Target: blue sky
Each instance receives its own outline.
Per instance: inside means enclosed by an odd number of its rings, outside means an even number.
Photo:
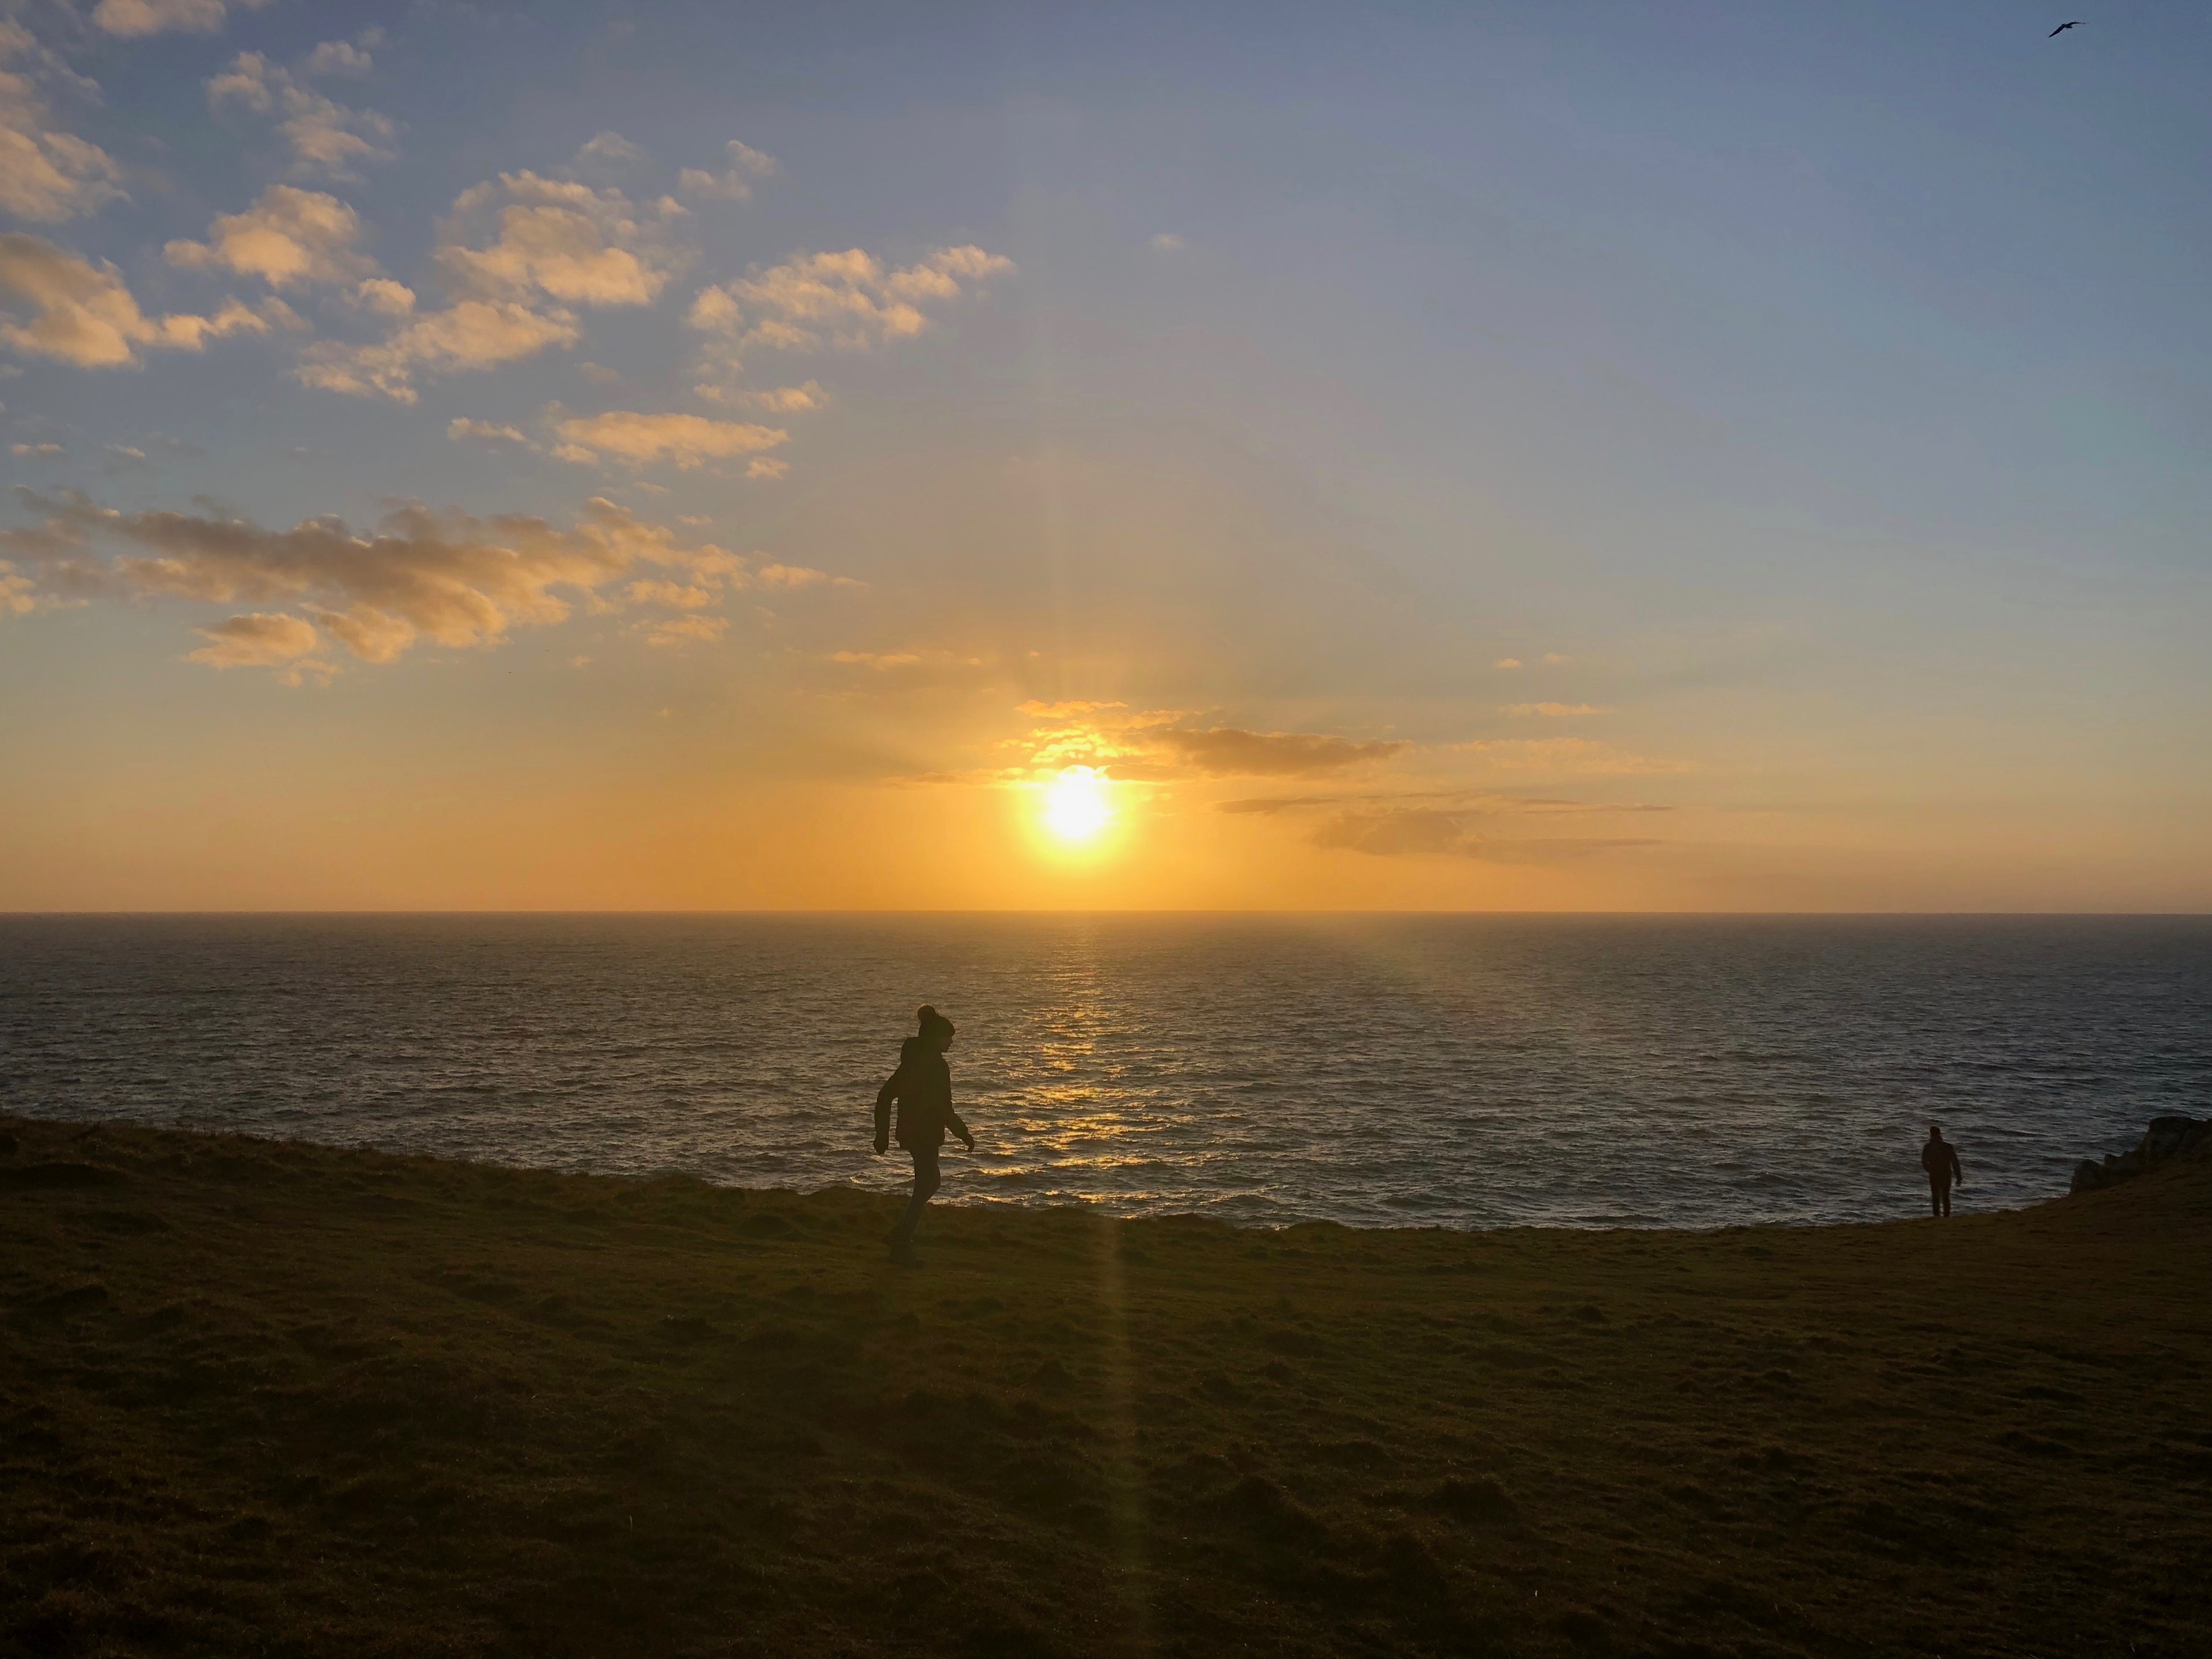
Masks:
[[[24,782],[0,812],[0,905],[1174,903],[1721,908],[2201,908],[2212,896],[2203,842],[2208,377],[2202,310],[2209,24],[2200,8],[2118,6],[2068,32],[2019,4],[1905,6],[501,8],[112,0],[9,10],[7,120],[63,177],[6,202],[4,447],[11,611],[0,617],[0,763]],[[1037,795],[1071,765],[1103,774],[1121,803],[1110,846],[1057,848],[1030,834]],[[137,307],[128,356],[38,333],[39,295],[64,281]],[[520,589],[465,574],[514,538],[506,514],[569,538]],[[313,270],[271,279],[269,234],[325,231]],[[468,367],[423,342],[495,321],[508,343]],[[410,501],[446,530],[380,544],[362,532]],[[380,559],[443,593],[402,616]],[[361,540],[349,554],[288,533],[331,514]],[[242,522],[263,538],[224,564],[207,538]],[[558,823],[528,860],[491,851]]]

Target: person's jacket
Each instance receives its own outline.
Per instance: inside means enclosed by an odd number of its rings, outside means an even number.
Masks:
[[[1932,1139],[1924,1144],[1921,1159],[1923,1169],[1931,1177],[1948,1183],[1954,1180],[1963,1180],[1963,1176],[1954,1143]]]
[[[966,1138],[966,1127],[953,1108],[949,1066],[941,1051],[916,1036],[902,1042],[898,1067],[878,1091],[876,1104],[876,1135],[880,1143],[890,1130],[892,1106],[896,1103],[896,1143],[907,1150],[933,1150],[942,1146],[948,1127]]]

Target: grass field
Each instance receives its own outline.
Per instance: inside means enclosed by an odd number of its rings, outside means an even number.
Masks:
[[[878,1654],[2189,1655],[2212,1651],[2212,1159],[2198,1153],[2114,1192],[1955,1222],[1711,1233],[1241,1231],[1187,1220],[1115,1224],[1081,1212],[934,1211],[921,1271],[883,1263],[887,1201],[538,1174],[234,1139],[0,1119],[15,1147],[0,1170],[0,1651],[11,1654],[441,1655]]]

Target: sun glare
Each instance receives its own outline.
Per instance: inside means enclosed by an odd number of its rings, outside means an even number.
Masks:
[[[1046,788],[1042,819],[1047,829],[1061,842],[1079,845],[1094,840],[1115,816],[1108,794],[1107,779],[1092,768],[1078,766],[1063,770]]]

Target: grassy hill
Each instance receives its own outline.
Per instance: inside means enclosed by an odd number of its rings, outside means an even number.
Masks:
[[[2198,1153],[2120,1189],[2019,1212],[1861,1227],[1709,1233],[1241,1231],[1193,1221],[1110,1222],[1081,1212],[936,1211],[921,1272],[884,1264],[886,1200],[556,1176],[225,1138],[0,1119],[0,1654],[367,1655],[954,1654],[2202,1655],[2212,1651],[2212,1159]]]

